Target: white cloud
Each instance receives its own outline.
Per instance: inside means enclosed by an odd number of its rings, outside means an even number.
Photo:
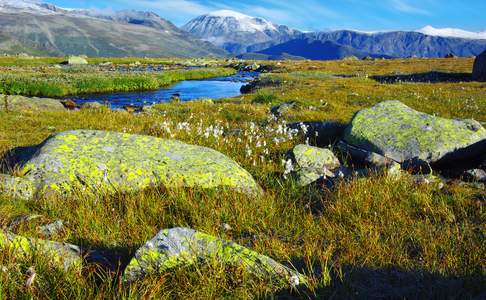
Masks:
[[[391,0],[391,4],[395,9],[400,11],[402,12],[416,14],[426,15],[430,15],[430,12],[424,9],[418,7],[412,4],[411,4],[405,0]]]

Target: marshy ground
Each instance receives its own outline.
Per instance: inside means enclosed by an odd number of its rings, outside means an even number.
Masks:
[[[287,176],[282,160],[290,149],[306,141],[303,136],[286,128],[286,123],[309,121],[335,121],[347,123],[358,110],[369,107],[383,100],[396,99],[417,110],[447,118],[471,118],[486,124],[486,84],[472,81],[470,76],[474,59],[459,59],[422,59],[355,61],[301,61],[257,62],[271,67],[272,71],[261,76],[262,88],[236,98],[197,102],[158,104],[149,113],[137,114],[106,109],[66,111],[0,111],[0,158],[16,147],[37,145],[51,134],[74,129],[92,129],[134,133],[176,139],[192,144],[210,147],[227,155],[249,171],[264,190],[263,196],[254,198],[230,191],[175,190],[162,187],[135,193],[111,195],[90,199],[80,194],[64,199],[42,199],[35,201],[23,201],[0,195],[0,225],[24,236],[46,238],[38,227],[61,219],[65,224],[64,228],[49,239],[117,253],[120,259],[120,270],[137,249],[163,228],[188,227],[239,243],[297,269],[309,277],[309,288],[294,291],[276,290],[271,283],[253,277],[242,270],[213,262],[175,270],[131,284],[123,283],[116,269],[106,270],[87,265],[79,272],[51,268],[46,258],[35,256],[22,260],[5,251],[0,253],[0,298],[10,299],[85,298],[93,299],[136,298],[271,298],[275,297],[394,298],[480,298],[485,296],[486,276],[486,193],[483,186],[463,184],[453,181],[441,189],[433,185],[416,185],[407,174],[397,181],[379,173],[372,176],[343,182],[331,190],[318,186],[299,187],[291,176]],[[172,69],[189,64],[208,64],[211,69],[171,70],[163,74],[125,73],[95,69],[60,69],[54,66],[60,59],[20,59],[0,58],[0,93],[51,97],[85,93],[155,89],[178,80],[211,77],[234,73],[226,61],[143,60],[139,59],[109,60],[116,64],[164,64]],[[279,121],[269,119],[270,107],[292,100],[297,104],[284,113]],[[22,216],[35,214],[43,217],[10,225]],[[34,283],[26,286],[30,266],[37,274]],[[105,60],[90,60],[94,65]]]

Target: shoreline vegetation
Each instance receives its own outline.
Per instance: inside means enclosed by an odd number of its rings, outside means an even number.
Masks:
[[[20,236],[64,242],[110,254],[119,262],[110,268],[101,268],[87,261],[80,270],[55,267],[42,255],[19,257],[8,251],[0,251],[0,298],[69,299],[191,299],[305,298],[408,298],[412,299],[475,298],[483,294],[486,283],[486,226],[486,193],[483,185],[453,180],[441,186],[430,183],[417,184],[406,170],[398,180],[378,171],[367,177],[347,179],[330,188],[323,185],[298,186],[285,155],[297,145],[312,142],[316,137],[306,139],[305,126],[296,131],[289,130],[286,124],[316,121],[333,121],[348,124],[356,112],[385,100],[398,100],[416,110],[444,118],[474,119],[484,126],[486,122],[486,84],[470,80],[473,59],[415,59],[356,61],[281,61],[255,62],[269,66],[271,72],[260,77],[261,86],[247,94],[219,101],[202,101],[156,104],[146,113],[132,113],[103,109],[67,111],[0,111],[0,158],[14,149],[39,144],[52,134],[79,129],[100,130],[152,136],[210,148],[220,152],[236,162],[252,176],[264,192],[257,198],[227,190],[173,189],[160,185],[143,191],[103,195],[93,198],[79,192],[67,198],[47,197],[33,201],[24,201],[0,194],[0,230],[9,230]],[[276,288],[271,279],[263,279],[249,274],[244,268],[225,265],[216,260],[177,268],[131,283],[124,282],[121,275],[136,251],[163,228],[186,227],[247,247],[305,275],[308,287],[296,290]],[[22,63],[0,67],[0,85],[0,90],[46,96],[107,89],[154,88],[171,81],[230,75],[236,70],[216,67],[231,64],[226,61],[210,62],[211,69],[169,70],[170,75],[123,74],[95,71],[59,71],[47,57],[42,63],[29,65]],[[62,220],[64,227],[48,236],[38,228]],[[271,108],[289,102],[293,103],[280,112],[278,120],[270,117]],[[21,176],[16,166],[4,171],[11,176]],[[180,60],[168,60],[178,65]]]
[[[175,70],[169,70],[161,72],[120,73],[104,72],[79,67],[65,70],[59,69],[47,69],[40,71],[18,71],[0,72],[0,94],[46,97],[57,97],[72,96],[82,94],[86,94],[120,92],[143,91],[156,90],[162,87],[167,86],[180,81],[213,78],[234,75],[236,71],[230,68],[222,68]]]

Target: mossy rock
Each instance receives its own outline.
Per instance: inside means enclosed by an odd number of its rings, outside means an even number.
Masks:
[[[293,156],[298,167],[297,172],[299,185],[305,186],[323,177],[333,176],[332,170],[338,169],[341,165],[339,160],[330,149],[314,147],[301,144],[303,145],[297,145],[293,150]]]
[[[355,115],[351,123],[345,131],[344,141],[349,144],[368,151],[374,152],[396,161],[410,166],[436,163],[446,161],[450,162],[474,157],[484,150],[483,144],[486,140],[486,130],[477,122],[473,120],[454,120],[442,118],[416,111],[398,101],[384,101],[371,108],[362,110]]]
[[[305,277],[299,273],[277,262],[270,258],[230,241],[223,240],[216,237],[187,228],[173,228],[160,231],[156,236],[137,251],[134,258],[130,262],[124,272],[124,279],[127,281],[133,281],[144,277],[151,274],[161,274],[174,268],[188,266],[201,262],[215,260],[224,264],[232,266],[241,267],[257,277],[264,279],[270,279],[285,286],[294,285],[305,284]]]
[[[87,59],[85,57],[79,56],[70,56],[67,63],[70,65],[87,65],[88,63]]]
[[[0,111],[61,111],[65,109],[64,105],[60,101],[56,99],[31,97],[26,97],[18,95],[13,95],[9,96],[5,95],[0,95]]]
[[[79,247],[71,244],[35,239],[24,237],[0,230],[0,250],[4,251],[8,251],[18,258],[28,258],[34,255],[39,255],[46,256],[53,263],[57,265],[63,266],[65,270],[72,268],[80,268],[82,264],[82,258],[81,251]]]
[[[148,136],[102,131],[78,130],[55,134],[39,145],[32,154],[23,156],[21,172],[24,176],[17,180],[24,188],[33,187],[33,191],[22,191],[26,195],[35,194],[39,196],[50,194],[68,195],[73,191],[82,191],[85,195],[102,193],[129,192],[162,185],[168,188],[185,187],[216,188],[227,188],[249,194],[256,194],[261,190],[250,174],[227,156],[208,148],[186,144],[176,140],[164,139]],[[0,183],[0,190],[19,192],[8,175]]]

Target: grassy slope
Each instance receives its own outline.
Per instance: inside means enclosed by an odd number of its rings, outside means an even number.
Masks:
[[[226,102],[165,104],[159,105],[160,115],[142,116],[111,112],[0,113],[0,154],[14,147],[38,143],[51,133],[78,128],[102,129],[146,134],[177,139],[214,148],[230,156],[251,172],[267,193],[260,199],[249,199],[242,195],[226,192],[175,191],[160,189],[127,195],[116,195],[92,201],[81,196],[59,202],[50,200],[26,203],[0,196],[0,226],[6,226],[18,215],[38,212],[44,218],[16,227],[16,232],[29,236],[42,237],[35,227],[58,218],[69,222],[67,228],[53,239],[93,247],[116,249],[129,254],[164,227],[187,226],[239,242],[283,262],[291,263],[313,277],[309,295],[346,297],[401,296],[429,298],[466,297],[481,290],[485,283],[484,257],[486,257],[484,191],[466,188],[453,184],[442,190],[414,186],[407,177],[395,182],[380,176],[343,183],[334,191],[320,192],[313,188],[297,188],[292,180],[283,180],[281,161],[284,153],[303,140],[297,137],[291,139],[279,132],[279,124],[264,125],[270,104],[252,104],[255,95],[247,95]],[[349,120],[353,113],[382,99],[399,99],[417,109],[447,117],[471,118],[486,122],[486,87],[480,83],[416,83],[382,84],[364,76],[400,73],[419,73],[433,70],[463,73],[471,72],[472,60],[445,60],[357,62],[284,62],[273,76],[281,78],[281,85],[259,92],[276,96],[275,102],[297,100],[300,105],[284,116],[291,121],[320,120]],[[87,267],[79,274],[48,269],[45,260],[37,258],[19,263],[7,254],[0,254],[0,264],[8,269],[8,273],[0,273],[0,294],[8,298],[28,297],[41,298],[136,298],[140,297],[175,298],[211,298],[232,297],[243,298],[276,294],[268,283],[255,280],[237,269],[228,269],[216,263],[179,270],[130,286],[120,284],[116,277]],[[34,265],[39,277],[32,288],[25,287],[26,269]],[[225,130],[243,128],[243,136],[222,137],[214,128]],[[353,78],[332,78],[327,74],[352,74],[361,76]],[[225,232],[221,228],[224,222],[234,229]]]

